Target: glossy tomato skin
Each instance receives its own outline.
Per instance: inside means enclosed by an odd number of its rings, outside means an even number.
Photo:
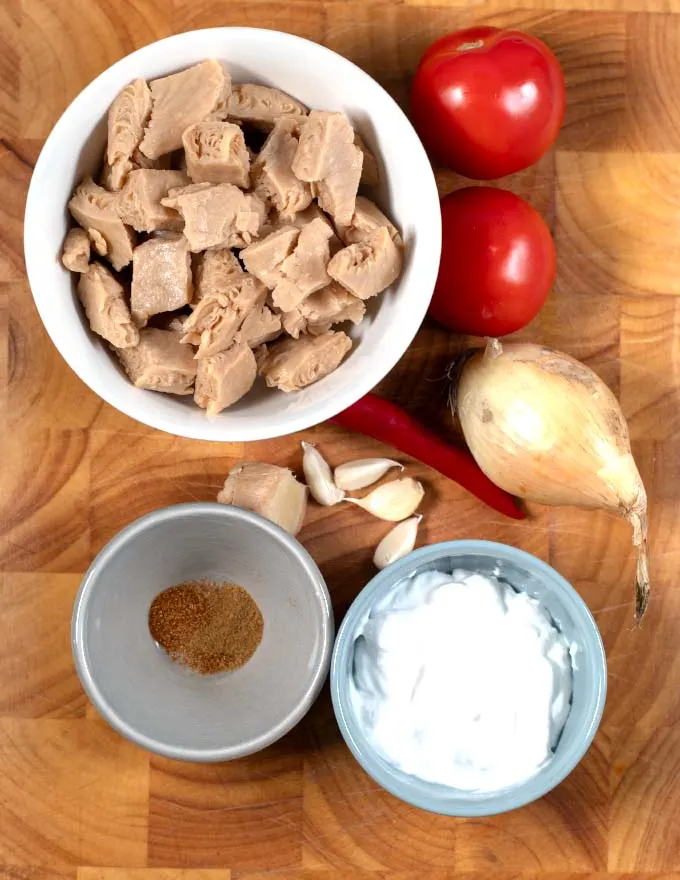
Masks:
[[[469,187],[452,193],[441,200],[443,246],[439,272],[429,314],[453,332],[484,336],[503,336],[522,328],[538,314],[550,291],[556,274],[555,250],[550,232],[541,215],[528,203],[509,191],[485,187]]]
[[[533,164],[546,152],[557,136],[565,111],[565,87],[563,74],[556,58],[544,43],[531,35],[489,27],[476,27],[452,33],[435,42],[423,55],[412,83],[411,94],[411,118],[426,148],[439,161],[467,177],[483,180],[494,179],[516,172]]]

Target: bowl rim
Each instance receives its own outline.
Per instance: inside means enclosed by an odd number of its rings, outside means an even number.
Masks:
[[[331,661],[330,684],[333,708],[340,731],[348,747],[365,772],[389,792],[403,801],[430,812],[457,817],[485,817],[510,811],[526,805],[542,797],[553,789],[569,775],[581,760],[590,746],[601,721],[607,694],[607,663],[602,637],[594,617],[585,602],[572,585],[550,565],[527,551],[502,543],[476,539],[466,539],[442,542],[420,548],[382,571],[370,580],[353,601],[338,630]],[[352,730],[359,732],[358,725],[347,719],[352,714],[346,696],[348,689],[340,687],[356,627],[375,602],[420,564],[470,553],[517,561],[528,567],[540,577],[545,576],[544,583],[570,600],[590,647],[594,649],[593,658],[594,679],[591,711],[582,739],[561,771],[551,773],[551,764],[540,777],[533,777],[511,788],[491,793],[483,800],[466,799],[466,793],[417,779],[418,786],[432,791],[433,797],[422,793],[408,782],[408,775],[397,770],[395,775],[388,767],[387,762],[381,760],[365,737],[359,741]],[[454,793],[447,799],[447,792]]]
[[[98,397],[137,422],[174,435],[217,442],[229,442],[271,439],[307,429],[334,417],[376,386],[394,367],[410,346],[427,312],[437,278],[442,240],[439,198],[434,172],[426,152],[408,117],[390,94],[369,74],[344,56],[314,41],[273,29],[246,27],[216,27],[188,31],[155,41],[128,54],[104,70],[83,89],[66,108],[49,133],[36,163],[29,186],[24,216],[24,255],[31,294],[43,324],[52,342],[71,369]],[[282,413],[280,419],[263,419],[261,424],[218,422],[209,419],[190,421],[155,412],[144,413],[144,405],[126,399],[114,401],[106,378],[87,369],[85,352],[62,337],[60,323],[50,308],[50,295],[41,292],[38,267],[47,258],[41,247],[40,229],[43,222],[42,181],[50,173],[49,157],[59,146],[63,133],[76,127],[84,109],[103,84],[117,84],[120,70],[134,63],[134,59],[185,43],[189,44],[198,36],[206,40],[218,40],[227,34],[232,38],[253,39],[287,46],[290,53],[307,52],[311,67],[329,57],[355,70],[390,106],[403,125],[399,137],[411,141],[412,154],[420,155],[423,197],[430,203],[431,225],[428,234],[417,236],[417,247],[420,254],[418,276],[411,282],[415,292],[409,300],[410,320],[398,322],[398,344],[393,345],[385,359],[371,358],[357,380],[343,385],[342,389],[314,403],[313,413],[304,409]]]
[[[247,756],[263,749],[277,741],[298,724],[314,703],[327,677],[334,637],[334,618],[330,594],[320,570],[306,549],[291,535],[274,523],[248,510],[215,502],[192,502],[174,505],[149,512],[123,528],[98,553],[84,575],[74,603],[71,622],[71,645],[75,668],[87,696],[104,719],[119,733],[129,740],[154,753],[171,759],[204,763],[222,762]],[[207,514],[216,515],[227,520],[237,519],[265,532],[268,537],[284,544],[296,557],[313,586],[323,619],[319,660],[310,673],[309,682],[301,699],[281,721],[267,732],[248,740],[236,747],[207,749],[178,747],[146,735],[129,724],[104,697],[88,664],[85,622],[90,598],[96,588],[99,576],[113,557],[124,549],[128,542],[147,529],[165,521],[187,517],[200,517]]]

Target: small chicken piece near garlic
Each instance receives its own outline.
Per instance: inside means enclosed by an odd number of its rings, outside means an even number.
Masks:
[[[416,510],[420,504],[424,495],[424,489],[421,483],[410,477],[406,477],[389,482],[378,487],[363,498],[345,498],[345,500],[361,507],[376,517],[388,521],[399,522],[411,516]]]
[[[390,468],[397,467],[403,471],[404,466],[396,461],[384,458],[366,458],[347,462],[338,466],[334,472],[335,485],[339,488],[349,491],[363,489],[378,481]]]
[[[307,507],[307,487],[297,481],[291,470],[278,466],[260,462],[239,462],[231,468],[223,488],[216,498],[218,502],[228,504],[255,512],[278,525],[291,534],[296,536],[302,528]]]
[[[422,515],[417,515],[404,520],[396,525],[385,535],[376,548],[373,559],[374,564],[378,569],[382,569],[409,554],[414,548],[419,524],[422,519]]]
[[[323,506],[332,506],[343,500],[345,496],[345,492],[337,487],[333,480],[331,470],[328,464],[316,447],[312,444],[302,441],[303,457],[303,469],[309,490],[316,501]]]

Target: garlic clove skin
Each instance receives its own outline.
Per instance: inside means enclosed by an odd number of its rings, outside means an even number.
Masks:
[[[422,515],[417,515],[402,521],[395,526],[385,535],[376,548],[373,559],[374,565],[380,570],[409,554],[414,549],[419,525],[422,519]]]
[[[366,488],[379,480],[389,470],[395,466],[404,471],[404,465],[399,462],[384,458],[366,458],[347,462],[337,467],[334,472],[335,483],[337,487],[348,491]]]
[[[345,496],[345,492],[337,487],[333,480],[331,470],[328,464],[316,447],[312,444],[302,441],[303,457],[303,471],[310,491],[314,499],[323,506],[333,506],[343,500]]]
[[[412,478],[407,477],[395,480],[378,487],[363,498],[345,498],[345,501],[355,504],[378,518],[388,521],[399,522],[411,516],[419,506],[424,495],[424,489],[421,483]]]

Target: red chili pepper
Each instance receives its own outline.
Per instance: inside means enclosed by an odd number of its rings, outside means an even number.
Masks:
[[[469,451],[449,445],[395,404],[373,394],[369,393],[332,419],[335,423],[388,444],[417,459],[456,482],[489,506],[501,513],[516,519],[523,519],[526,515],[514,497],[498,487],[483,473]]]

